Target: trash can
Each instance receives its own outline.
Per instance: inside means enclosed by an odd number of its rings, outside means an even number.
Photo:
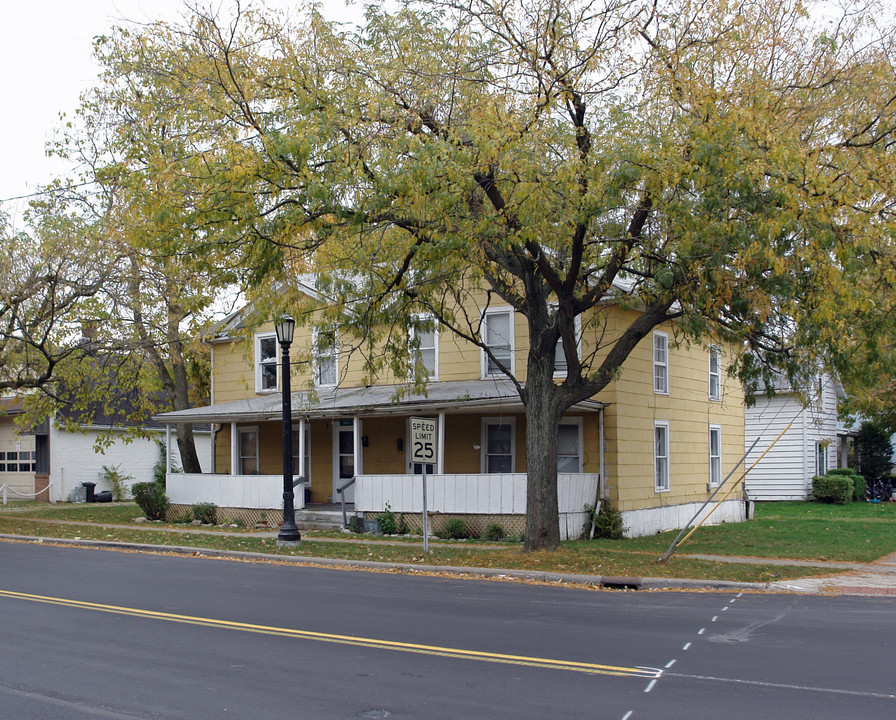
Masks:
[[[82,485],[86,490],[86,502],[91,503],[95,502],[95,490],[96,482],[83,482]]]
[[[112,502],[112,492],[108,490],[104,490],[96,493],[95,492],[94,499],[96,503],[101,503]]]

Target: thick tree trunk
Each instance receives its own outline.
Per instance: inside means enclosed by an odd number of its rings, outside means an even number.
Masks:
[[[195,444],[192,425],[188,424],[178,424],[176,427],[176,435],[182,466],[185,473],[202,473],[201,466],[196,449]]]
[[[560,402],[562,391],[553,378],[553,353],[537,352],[530,353],[525,391],[526,416],[527,514],[524,550],[528,551],[546,549],[556,551],[560,546],[557,475],[557,436],[559,423],[565,409]]]

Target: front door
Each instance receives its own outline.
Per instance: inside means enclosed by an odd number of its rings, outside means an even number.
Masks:
[[[340,494],[336,491],[355,475],[355,450],[353,420],[337,420],[334,425],[334,455],[333,488],[332,494],[333,502],[340,502]],[[345,490],[344,494],[346,502],[354,502],[354,484]]]

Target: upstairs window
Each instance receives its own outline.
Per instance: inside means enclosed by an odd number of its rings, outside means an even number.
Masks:
[[[411,373],[413,378],[418,367],[422,366],[426,374],[426,378],[430,380],[438,380],[438,334],[434,319],[430,316],[423,316],[418,319],[419,326],[411,328],[410,335],[412,341],[417,347],[412,346],[410,359],[411,365]]]
[[[336,386],[338,378],[338,353],[335,330],[317,330],[314,335],[314,368],[316,385],[323,387]]]
[[[271,334],[256,335],[255,341],[256,373],[255,371],[256,392],[275,392],[278,388],[278,363],[276,334]]]
[[[500,310],[487,310],[483,318],[482,338],[491,352],[491,356],[483,350],[483,377],[498,375],[502,373],[499,362],[510,372],[514,372],[513,361],[513,311],[508,309]]]
[[[568,369],[568,365],[562,339],[562,338],[557,341],[555,348],[554,371],[554,376],[565,376]],[[574,326],[576,341],[576,354],[579,355],[579,346],[581,334],[581,319],[578,315],[574,321]]]
[[[709,350],[709,398],[712,400],[721,400],[721,353],[720,348],[713,346]]]
[[[669,394],[668,362],[668,334],[661,332],[653,332],[653,356],[654,392],[657,394]]]

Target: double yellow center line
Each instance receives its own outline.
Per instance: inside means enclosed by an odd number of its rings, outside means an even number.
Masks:
[[[645,678],[658,678],[663,670],[646,667],[628,667],[487,652],[354,636],[261,625],[155,611],[32,594],[0,590],[0,597],[156,620],[299,639],[333,643],[469,660],[527,666],[592,674]]]

